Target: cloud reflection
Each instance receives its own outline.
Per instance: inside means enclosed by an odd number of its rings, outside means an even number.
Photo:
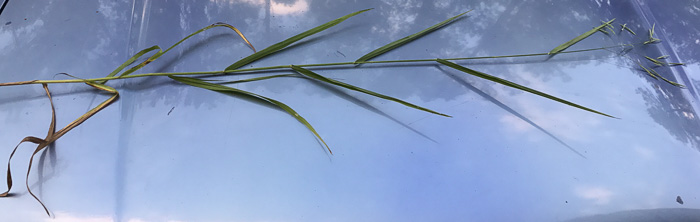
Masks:
[[[595,204],[600,205],[604,205],[609,203],[611,199],[611,198],[614,194],[612,191],[606,188],[600,187],[579,187],[575,189],[575,191],[576,195],[581,198],[594,201]]]
[[[309,4],[307,0],[296,0],[290,3],[287,1],[280,2],[282,1],[269,0],[271,15],[288,15],[299,14],[308,11],[309,7]],[[247,4],[255,6],[262,6],[268,3],[266,0],[210,0],[210,2],[214,2],[218,4],[228,4],[232,5],[241,4]]]

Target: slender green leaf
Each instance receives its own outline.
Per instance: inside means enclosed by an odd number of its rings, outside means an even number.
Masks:
[[[128,75],[134,72],[148,64],[154,61],[181,43],[195,35],[212,28],[217,27],[226,27],[236,32],[247,44],[255,53],[255,48],[243,34],[236,28],[228,24],[219,22],[218,23],[212,24],[192,33],[180,40],[164,51],[157,45],[140,51],[129,59],[107,76],[108,77],[114,76],[126,67],[132,63],[140,57],[149,52],[155,50],[159,50],[143,62],[127,70],[118,76],[123,76]],[[107,80],[103,80],[95,83],[103,84],[107,82]]]
[[[640,63],[637,64],[649,75],[653,78],[657,80],[658,80],[658,77],[653,73],[656,73],[651,71],[645,67]]]
[[[653,24],[652,28],[648,30],[649,36],[649,40],[644,42],[643,44],[647,44],[656,43],[662,41],[659,39],[654,37],[655,31],[655,24]]]
[[[140,51],[134,55],[126,61],[116,69],[108,75],[105,77],[110,77],[114,76],[120,72],[127,66],[131,64],[136,60],[145,54],[151,51],[156,50],[161,51],[160,47],[156,45]],[[101,81],[96,82],[100,84],[105,84],[108,80],[103,80]]]
[[[616,117],[579,105],[550,95],[527,87],[505,80],[491,75],[470,69],[448,61],[441,59],[437,59],[438,62],[442,64],[458,70],[463,72],[469,74],[488,80],[507,86],[521,90],[553,100],[564,104],[584,110],[605,116],[614,118]]]
[[[355,63],[367,61],[371,59],[387,52],[403,45],[421,37],[438,29],[458,18],[471,11],[471,10],[465,12],[436,24],[421,31],[405,37],[390,43],[374,50],[370,52],[356,60]]]
[[[662,62],[647,56],[645,56],[646,59],[650,61],[656,65],[661,66],[663,66],[667,63]]]
[[[569,41],[556,47],[547,54],[554,55],[566,49],[571,46],[588,37],[596,32],[601,30],[611,24],[615,19],[613,19],[609,21],[588,31],[581,35],[576,37]]]
[[[443,116],[450,117],[451,116],[434,111],[399,99],[381,94],[368,90],[345,83],[324,77],[309,70],[297,66],[291,65],[292,69],[301,74],[312,79],[342,87],[367,94],[387,100],[393,101],[412,108]]]
[[[657,80],[660,78],[666,82],[670,84],[678,87],[685,88],[685,86],[676,82],[670,80],[664,77],[657,72],[653,69],[644,67],[644,66],[639,63],[637,64],[648,74],[652,77]]]
[[[260,95],[250,92],[230,87],[212,83],[206,82],[199,79],[187,77],[183,77],[169,76],[171,78],[182,83],[218,92],[244,96],[262,101],[268,103],[272,104],[282,109],[291,115],[295,118],[310,130],[323,144],[328,150],[332,155],[332,151],[326,143],[317,132],[310,124],[310,123],[301,116],[294,110],[290,107],[283,103],[273,99]]]
[[[284,77],[300,77],[300,76],[293,74],[282,74],[278,75],[275,75],[246,79],[232,81],[218,82],[215,84],[233,84],[249,82],[258,81],[275,78]],[[201,80],[204,81],[211,81],[209,80]]]
[[[666,82],[670,84],[681,88],[685,88],[685,86],[676,82],[670,80],[657,73],[655,70],[651,69],[651,72],[655,73],[657,76]]]
[[[607,23],[603,21],[601,21],[601,23],[606,24],[606,28],[614,34],[616,34],[614,30],[614,26],[609,23]]]
[[[655,59],[657,59],[662,60],[660,59],[665,59],[669,57],[669,55],[662,55],[664,56],[660,56]]]
[[[621,27],[622,27],[621,32],[624,30],[628,31],[629,32],[634,35],[635,35],[637,34],[625,25],[627,24],[622,24]]]
[[[364,10],[358,11],[344,16],[303,32],[287,39],[270,46],[264,49],[242,59],[237,61],[231,65],[226,68],[225,71],[229,71],[234,70],[246,65],[271,54],[281,50],[293,43],[319,32],[334,26],[355,15],[356,15],[372,9],[366,9]]]

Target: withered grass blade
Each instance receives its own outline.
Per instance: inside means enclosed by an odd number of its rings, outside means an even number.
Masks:
[[[53,142],[49,140],[55,137],[55,126],[56,120],[55,109],[49,89],[47,84],[42,84],[45,91],[50,102],[51,112],[52,117],[47,134],[46,139],[41,139],[36,137],[30,136],[26,137],[18,143],[18,144],[12,151],[8,160],[7,178],[7,185],[8,189],[4,193],[0,194],[0,197],[8,197],[10,193],[13,183],[11,172],[11,160],[20,145],[25,142],[29,142],[37,144],[35,150],[31,156],[29,164],[27,171],[25,182],[26,187],[31,196],[37,200],[43,208],[50,217],[50,212],[43,202],[32,192],[28,184],[28,179],[35,154],[42,150]]]
[[[47,214],[51,215],[48,209],[45,205],[31,190],[28,183],[28,179],[33,163],[33,159],[35,155],[57,140],[63,135],[89,118],[107,106],[118,97],[118,92],[113,88],[96,83],[86,82],[87,84],[99,89],[108,91],[115,94],[107,100],[72,122],[67,125],[67,126],[56,132],[55,129],[56,118],[54,106],[50,92],[46,84],[42,84],[50,101],[52,117],[48,132],[46,138],[42,139],[30,136],[24,138],[14,149],[10,155],[8,162],[7,180],[8,190],[0,195],[0,197],[7,197],[12,186],[12,179],[10,165],[11,160],[20,144],[27,142],[31,142],[38,145],[32,154],[29,163],[25,180],[26,187],[31,196],[35,198],[42,206]]]

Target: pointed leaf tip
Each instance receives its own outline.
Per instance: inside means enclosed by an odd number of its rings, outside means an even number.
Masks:
[[[374,50],[366,54],[355,61],[355,63],[359,63],[364,62],[383,54],[401,46],[432,32],[441,28],[445,25],[473,10],[469,10],[458,15],[452,17],[448,19],[429,27],[421,31],[405,37],[390,43]]]
[[[604,32],[603,28],[608,27],[615,19],[614,17],[613,19],[598,26],[574,38],[558,46],[551,50],[548,54],[553,56],[554,55],[561,52],[571,46],[599,31]]]
[[[292,65],[291,68],[295,71],[309,78],[317,80],[323,82],[338,86],[348,89],[360,92],[377,97],[383,99],[393,101],[399,103],[408,107],[443,116],[447,117],[451,117],[451,116],[428,109],[396,98],[378,93],[349,84],[331,79],[325,77],[309,70],[296,66]]]
[[[282,50],[293,43],[312,35],[334,26],[344,21],[349,18],[361,13],[371,10],[372,9],[366,9],[364,10],[358,11],[333,20],[301,33],[277,43],[244,58],[237,61],[226,68],[225,67],[225,71],[229,71],[237,69],[255,61],[256,61],[276,52]]]
[[[463,66],[457,64],[443,59],[437,59],[438,62],[444,65],[471,75],[501,84],[507,86],[527,92],[555,101],[577,108],[594,113],[613,118],[617,118],[615,117],[583,106],[552,96],[548,94],[532,89],[528,87],[517,84],[504,79],[499,78],[491,75],[467,68]]]

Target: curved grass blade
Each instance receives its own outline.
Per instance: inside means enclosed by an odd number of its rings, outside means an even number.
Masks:
[[[471,11],[471,10],[460,14],[443,21],[423,30],[390,43],[374,50],[361,57],[355,61],[355,63],[367,61],[371,59],[387,52],[403,45],[421,37],[438,29],[458,18]]]
[[[451,116],[434,111],[426,108],[409,103],[399,99],[381,94],[368,90],[361,88],[345,83],[327,78],[313,72],[309,70],[296,66],[292,65],[292,69],[301,74],[307,77],[312,79],[342,87],[367,94],[387,100],[393,101],[412,108],[443,116],[447,117],[451,117]]]
[[[599,31],[603,30],[603,28],[607,27],[616,19],[613,19],[600,25],[588,31],[581,35],[576,37],[569,41],[558,46],[551,50],[548,54],[550,55],[554,55],[560,52],[577,43],[582,40]]]
[[[598,114],[613,118],[617,118],[610,115],[588,108],[550,95],[527,87],[505,80],[488,74],[476,71],[442,59],[437,59],[438,62],[442,64],[458,70],[463,72],[469,74],[488,80],[507,86],[521,90],[553,100],[567,105]]]
[[[118,92],[112,88],[98,83],[86,82],[89,85],[101,90],[104,90],[114,94],[114,95],[96,107],[92,109],[60,130],[55,132],[55,110],[47,84],[42,84],[50,101],[52,113],[52,118],[46,138],[42,139],[30,136],[24,138],[13,150],[8,161],[8,169],[7,178],[8,190],[0,195],[0,197],[7,197],[12,186],[12,179],[10,167],[10,162],[16,151],[19,146],[20,145],[25,142],[31,142],[37,144],[37,147],[31,155],[25,181],[26,187],[31,196],[33,196],[42,206],[48,215],[51,215],[48,209],[44,204],[31,190],[28,184],[28,179],[32,166],[35,155],[57,140],[66,133],[80,124],[110,104],[118,98]]]
[[[51,95],[49,90],[47,84],[42,84],[43,88],[44,88],[50,103],[52,114],[51,122],[49,128],[47,135],[45,139],[41,139],[36,137],[30,136],[24,137],[17,146],[12,151],[8,160],[7,181],[7,185],[8,189],[4,193],[0,194],[0,197],[7,197],[11,196],[9,193],[12,187],[13,183],[10,166],[11,160],[20,145],[25,142],[29,142],[37,144],[35,150],[31,156],[26,176],[25,184],[30,195],[38,201],[45,211],[49,216],[51,215],[48,209],[44,204],[31,190],[28,184],[28,178],[30,173],[33,160],[35,154],[42,150],[52,143],[51,139],[55,137],[55,125],[56,121],[55,110]]]
[[[231,65],[224,69],[227,71],[234,70],[269,55],[283,49],[289,45],[302,39],[309,36],[329,28],[338,24],[351,17],[372,9],[366,9],[364,10],[358,11],[344,16],[303,32],[287,39],[277,43],[242,59],[237,61]]]
[[[316,138],[320,140],[327,149],[331,155],[332,151],[326,143],[317,132],[306,119],[305,119],[294,110],[290,107],[283,103],[273,99],[260,95],[254,93],[217,84],[206,82],[199,79],[187,77],[168,76],[177,81],[185,84],[219,92],[247,97],[262,101],[276,106],[282,109],[295,118],[310,130],[314,134]]]
[[[157,49],[161,51],[160,47],[156,45],[140,51],[134,55],[113,71],[108,75],[105,77],[110,77],[114,76],[123,70],[127,66],[131,64],[140,57],[149,52]],[[103,81],[98,81],[98,83],[103,84],[107,82],[107,80],[101,80]]]
[[[132,73],[143,67],[149,63],[154,61],[164,54],[191,37],[202,32],[215,27],[226,27],[236,32],[247,44],[254,52],[256,51],[254,47],[244,35],[236,28],[226,23],[219,22],[205,27],[199,30],[194,32],[180,40],[164,51],[157,45],[140,51],[125,62],[106,77],[110,77],[114,76],[137,59],[145,54],[149,52],[157,49],[158,51],[147,59],[147,60],[127,70],[118,76],[124,76]],[[107,80],[103,80],[95,83],[102,84],[107,83]]]

